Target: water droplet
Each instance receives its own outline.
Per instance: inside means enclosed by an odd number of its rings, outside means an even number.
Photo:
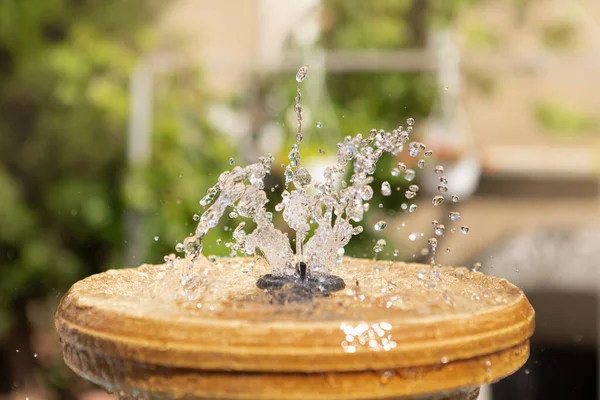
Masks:
[[[448,183],[448,179],[444,176],[441,176],[439,179],[440,183],[444,184],[444,185]]]
[[[401,171],[405,171],[407,168],[407,167],[404,163],[400,162],[397,164],[397,168]]]
[[[401,205],[401,209],[406,210],[408,207],[409,206],[405,203],[402,203]]]
[[[399,176],[401,172],[400,169],[396,168],[393,168],[391,171],[391,175],[394,176]]]
[[[411,212],[411,213],[416,211],[418,207],[417,206],[416,204],[411,204],[409,208],[409,212]]]
[[[296,75],[296,81],[299,83],[304,81],[306,77],[308,70],[308,65],[303,65],[298,71]]]
[[[437,175],[440,175],[444,173],[444,167],[440,165],[436,166],[434,170]]]
[[[481,263],[477,262],[475,263],[474,263],[471,269],[471,270],[475,272],[480,270],[480,269],[482,265]]]
[[[382,220],[380,221],[379,221],[374,225],[374,229],[377,231],[383,231],[387,226],[387,222]]]
[[[322,122],[317,122],[316,125],[317,128],[322,128],[323,126]]]
[[[235,159],[233,158],[229,158],[229,165],[233,166],[234,164],[235,166]]]
[[[461,218],[461,216],[459,212],[450,212],[449,215],[450,219],[455,222],[460,220]]]
[[[312,179],[310,174],[306,168],[302,167],[299,167],[295,172],[293,176],[293,181],[294,185],[298,188],[304,188],[309,185],[310,185]]]
[[[393,252],[393,256],[396,257],[399,255],[399,251],[398,250],[394,250]]]
[[[413,191],[414,192],[418,192],[419,190],[419,186],[414,184],[409,186],[409,190]]]
[[[192,217],[192,218],[194,221],[198,221],[200,220],[200,216],[198,214],[194,214]]]
[[[415,121],[414,118],[408,118],[406,121],[409,126],[410,126],[414,125]]]
[[[447,193],[448,191],[448,187],[444,185],[439,185],[437,188],[440,193]]]
[[[389,182],[385,181],[384,181],[381,186],[381,194],[384,196],[389,196],[393,193],[392,192]]]
[[[459,200],[459,196],[455,195],[453,195],[451,196],[452,202],[458,202]]]
[[[379,253],[384,250],[385,247],[387,243],[386,243],[385,239],[381,239],[377,240],[376,244],[373,249],[373,250],[375,253]]]
[[[434,250],[437,247],[438,241],[436,238],[433,237],[428,239],[428,243]]]
[[[157,241],[159,240],[159,236],[154,236],[154,240]]]
[[[441,361],[442,364],[445,364],[449,362],[449,359],[446,357],[442,357],[440,361]]]
[[[177,243],[175,247],[175,250],[180,253],[184,251],[185,249],[185,247],[183,243]]]
[[[238,216],[238,214],[234,211],[233,211],[229,213],[229,217],[233,219],[237,218]]]
[[[404,178],[405,180],[410,182],[410,181],[414,180],[414,179],[416,175],[415,171],[411,169],[406,169],[405,173],[404,174]]]
[[[440,236],[444,235],[445,231],[445,227],[443,224],[439,224],[434,227],[434,233],[439,236]]]
[[[419,233],[415,232],[411,233],[410,233],[408,237],[410,239],[408,240],[414,241],[420,236]]]
[[[528,369],[524,369],[524,373],[527,375],[531,374],[530,373],[530,370]]]
[[[422,169],[423,168],[425,167],[425,160],[422,159],[417,162],[417,166]]]
[[[467,226],[463,226],[461,228],[460,227],[461,233],[466,234],[469,232],[469,227]]]
[[[444,201],[444,200],[443,196],[439,195],[435,195],[432,200],[432,204],[435,206],[437,206],[441,205]]]
[[[413,199],[416,195],[416,193],[412,191],[409,190],[405,192],[405,197],[408,199]]]
[[[433,151],[431,150],[427,150],[426,152],[425,150],[424,156],[427,157],[431,157],[433,153]]]

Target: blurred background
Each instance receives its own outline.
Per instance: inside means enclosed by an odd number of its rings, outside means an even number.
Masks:
[[[438,260],[445,264],[472,266],[480,262],[482,272],[507,278],[524,289],[537,312],[531,358],[523,370],[484,391],[481,399],[597,399],[597,262],[600,258],[600,3],[592,0],[180,0],[167,2],[156,0],[2,0],[0,12],[0,399],[111,399],[64,366],[52,316],[59,299],[77,279],[111,268],[132,267],[146,262],[159,263],[194,227],[193,214],[201,211],[198,202],[232,158],[241,166],[271,152],[275,157],[272,182],[280,182],[295,128],[293,108],[296,69],[310,63],[308,78],[302,85],[305,126],[302,162],[317,174],[335,158],[335,144],[347,135],[381,128],[389,130],[411,117],[416,120],[415,134],[434,151],[435,162],[445,166],[451,192],[458,194],[461,202],[434,209],[429,201],[437,184],[423,180],[418,213],[403,210],[405,183],[389,172],[399,160],[414,165],[416,159],[383,158],[375,180],[389,180],[397,190],[389,197],[376,197],[364,224],[365,232],[351,242],[345,254],[372,258],[375,240],[384,237],[389,245],[377,258],[426,261],[426,237],[409,240],[411,232],[429,231],[432,218],[444,221],[450,207],[459,210],[470,233],[446,232]],[[205,254],[226,255],[230,251],[217,239],[230,236],[233,223],[225,221],[207,239]],[[371,226],[383,218],[391,229],[376,233]]]

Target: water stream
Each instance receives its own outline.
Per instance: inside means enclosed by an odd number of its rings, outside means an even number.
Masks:
[[[391,171],[391,175],[412,183],[419,170],[426,168],[426,159],[434,154],[425,144],[411,139],[415,123],[414,118],[408,118],[405,125],[396,127],[390,131],[371,129],[367,135],[346,136],[337,146],[337,163],[327,167],[321,179],[315,182],[309,172],[300,162],[300,146],[303,140],[302,127],[301,84],[308,76],[308,65],[303,65],[296,74],[297,87],[294,108],[297,123],[296,140],[288,155],[289,162],[284,169],[285,189],[275,211],[281,213],[284,220],[295,233],[295,252],[287,235],[273,225],[273,215],[265,208],[268,202],[264,180],[271,170],[275,158],[271,155],[260,157],[257,162],[244,167],[236,166],[220,175],[216,183],[200,201],[200,206],[207,207],[201,215],[193,217],[199,222],[194,233],[176,245],[176,251],[184,254],[181,282],[183,289],[210,285],[210,271],[194,269],[194,265],[202,256],[203,240],[208,231],[216,226],[224,214],[229,210],[229,217],[241,220],[233,232],[232,241],[226,244],[232,255],[260,255],[265,258],[274,276],[294,276],[296,263],[306,263],[308,276],[313,278],[330,274],[337,262],[341,261],[345,247],[354,235],[360,234],[363,230],[361,223],[374,193],[373,182],[378,160],[386,153],[396,156],[405,151],[413,158],[418,158],[416,171],[399,162]],[[430,268],[418,276],[429,285],[435,285],[440,265],[436,264],[437,238],[444,235],[446,227],[434,220],[429,244]],[[458,202],[458,197],[449,193],[448,182],[442,165],[432,168],[439,181],[436,194],[430,201],[435,208],[447,201]],[[408,203],[415,198],[420,190],[417,184],[411,184],[405,194]],[[391,196],[393,183],[384,181],[379,189],[383,196]],[[380,238],[373,249],[376,254],[383,251],[387,242]],[[458,212],[453,211],[448,216],[455,223],[462,218]],[[379,221],[374,228],[379,231],[385,229],[387,221]],[[257,226],[250,232],[246,231],[246,221],[252,221]],[[410,212],[416,212],[417,204],[401,205]],[[164,257],[171,264],[178,258],[173,254]],[[469,228],[463,225],[460,232],[467,233]]]

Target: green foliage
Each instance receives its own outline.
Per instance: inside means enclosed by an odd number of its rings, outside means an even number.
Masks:
[[[577,28],[573,22],[564,20],[566,21],[558,21],[547,24],[542,28],[541,37],[542,43],[549,48],[562,50],[572,48],[577,44]]]
[[[600,121],[595,117],[575,109],[570,106],[551,101],[540,101],[535,105],[534,112],[536,120],[541,127],[553,134],[559,136],[573,136],[595,132],[600,126]]]
[[[41,298],[63,292],[77,279],[103,269],[120,256],[123,240],[122,214],[124,206],[119,189],[123,177],[125,136],[128,114],[128,88],[130,74],[139,56],[147,46],[149,27],[160,8],[160,2],[141,0],[110,3],[73,0],[25,1],[7,0],[0,4],[0,97],[0,219],[0,312],[4,316],[0,334],[10,330],[10,305],[19,298]]]

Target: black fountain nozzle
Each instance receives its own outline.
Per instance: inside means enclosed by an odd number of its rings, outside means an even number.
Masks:
[[[281,275],[265,274],[258,279],[256,284],[258,288],[272,291],[281,289],[285,284],[291,284],[293,289],[299,289],[308,295],[319,293],[326,295],[332,292],[341,290],[345,287],[345,283],[343,279],[337,276],[328,274],[313,276],[307,275],[308,269],[306,262],[298,262],[295,267],[296,275]]]
[[[302,281],[304,281],[306,277],[306,271],[307,267],[306,263],[302,262],[300,262],[296,264],[296,271]]]

